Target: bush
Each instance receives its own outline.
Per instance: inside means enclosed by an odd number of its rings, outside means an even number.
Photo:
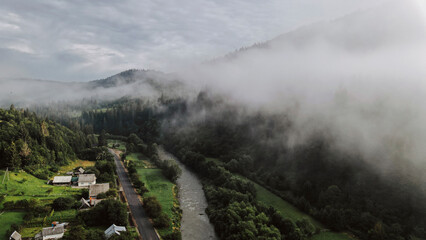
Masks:
[[[69,209],[74,206],[75,200],[71,198],[67,197],[59,197],[53,201],[52,206],[53,209],[58,211],[59,210],[65,210]]]
[[[91,226],[110,226],[111,224],[122,225],[126,226],[128,223],[127,209],[126,205],[117,200],[111,199],[106,199],[101,202],[94,207],[87,211],[84,211],[79,213],[86,225]]]
[[[151,196],[146,198],[145,198],[143,203],[144,203],[143,205],[148,215],[152,218],[156,218],[160,216],[162,209],[162,208],[159,202],[155,196]]]
[[[169,227],[170,223],[170,219],[168,215],[164,213],[161,213],[158,217],[153,219],[154,225],[154,227],[162,228],[166,228]]]

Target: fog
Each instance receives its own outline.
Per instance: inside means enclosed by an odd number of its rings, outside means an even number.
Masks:
[[[337,149],[362,155],[385,172],[396,167],[403,168],[403,162],[410,161],[420,168],[426,168],[426,142],[426,31],[426,2],[418,0],[388,2],[370,9],[362,10],[338,19],[316,23],[282,35],[263,44],[208,63],[193,66],[173,74],[143,72],[133,78],[143,81],[126,82],[127,77],[115,76],[116,83],[108,87],[93,86],[88,83],[63,83],[28,80],[0,80],[0,103],[4,106],[13,103],[23,106],[58,101],[76,101],[86,98],[109,100],[127,96],[154,98],[159,96],[167,89],[169,95],[180,96],[206,89],[218,94],[227,96],[230,101],[254,112],[277,113],[287,114],[292,123],[291,134],[283,144],[294,146],[304,142],[314,134],[321,133],[332,138]],[[175,78],[185,82],[187,87],[182,86]],[[155,79],[155,84],[148,79]]]
[[[374,8],[354,13],[335,20],[310,25],[278,37],[262,45],[239,52],[228,58],[185,71],[182,76],[200,89],[205,89],[226,94],[231,101],[242,104],[253,111],[278,112],[286,113],[291,119],[293,126],[289,139],[284,143],[293,146],[304,142],[314,134],[321,133],[332,138],[336,148],[361,155],[385,172],[399,168],[408,160],[413,162],[417,167],[425,168],[426,164],[426,106],[426,34],[425,1],[392,1]]]

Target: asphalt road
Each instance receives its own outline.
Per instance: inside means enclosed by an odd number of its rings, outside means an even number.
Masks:
[[[117,167],[117,173],[121,184],[124,191],[132,214],[138,226],[138,230],[143,240],[159,240],[159,239],[145,211],[142,206],[137,194],[131,184],[128,174],[124,170],[124,168],[118,156],[110,149],[108,150],[114,155],[115,163]]]

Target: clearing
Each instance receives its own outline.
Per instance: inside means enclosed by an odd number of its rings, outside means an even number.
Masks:
[[[1,213],[0,218],[0,238],[2,238],[6,239],[6,237],[8,238],[9,236],[6,236],[7,229],[8,230],[11,226],[13,224],[20,224],[23,222],[23,218],[25,214],[25,212],[17,211],[7,211],[9,212],[5,212]]]

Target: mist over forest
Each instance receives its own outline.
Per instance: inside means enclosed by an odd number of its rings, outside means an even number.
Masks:
[[[282,239],[308,239],[313,233],[296,234],[300,226],[290,227],[280,218],[274,219],[274,212],[254,203],[252,186],[241,184],[234,177],[228,185],[214,176],[213,172],[228,180],[228,174],[238,174],[254,181],[313,217],[334,231],[351,233],[355,239],[426,239],[426,106],[422,103],[426,102],[426,4],[422,1],[387,1],[374,7],[360,10],[332,20],[318,22],[298,28],[265,42],[242,48],[224,56],[170,73],[151,70],[128,70],[107,78],[88,82],[67,82],[26,79],[0,79],[0,105],[5,108],[13,107],[32,110],[41,118],[45,117],[62,124],[74,131],[90,135],[105,131],[109,134],[127,136],[134,133],[148,146],[161,145],[197,173],[205,177],[205,190],[209,206],[206,211],[221,239],[241,239],[228,237],[238,231],[230,228],[225,213],[237,202],[250,202],[257,211],[266,213],[271,231],[261,236],[273,236]],[[135,144],[134,151],[149,151]],[[207,160],[209,158],[219,159],[217,166]]]

